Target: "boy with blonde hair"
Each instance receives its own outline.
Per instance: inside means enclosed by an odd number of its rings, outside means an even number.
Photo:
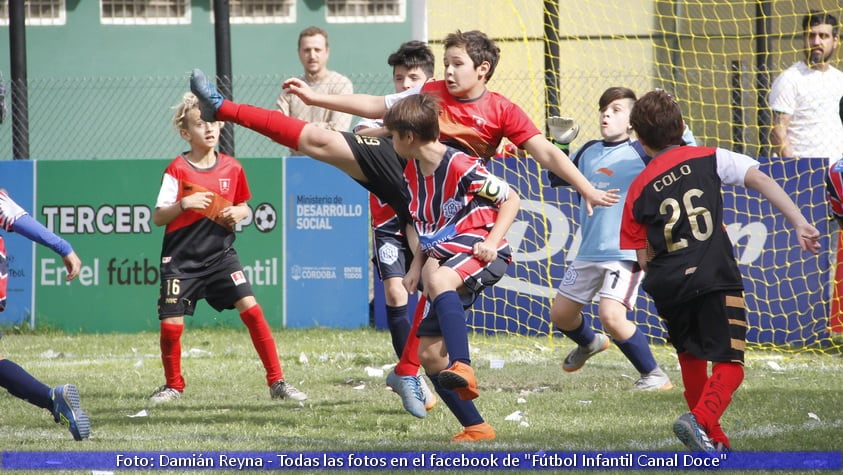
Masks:
[[[234,227],[251,213],[246,201],[252,197],[243,167],[235,158],[215,150],[223,122],[202,120],[195,94],[186,93],[175,109],[172,121],[179,134],[190,146],[189,150],[178,155],[165,169],[153,216],[153,222],[158,226],[166,226],[163,241],[160,266],[161,281],[158,308],[160,323],[160,345],[166,383],[155,390],[149,399],[154,402],[165,402],[181,398],[186,383],[181,372],[181,338],[184,328],[184,315],[193,315],[198,300],[203,299],[217,311],[236,308],[248,329],[254,346],[266,371],[266,381],[273,399],[305,400],[308,396],[285,381],[272,332],[255,297],[233,245],[235,238]]]

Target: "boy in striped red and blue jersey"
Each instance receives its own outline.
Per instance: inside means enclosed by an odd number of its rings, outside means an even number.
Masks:
[[[418,234],[418,250],[405,279],[407,290],[415,289],[420,278],[424,283],[427,310],[418,328],[420,361],[440,397],[461,423],[464,430],[452,438],[459,442],[495,439],[494,429],[482,418],[472,400],[478,396],[477,381],[470,362],[465,311],[484,288],[493,285],[503,277],[511,260],[511,250],[504,236],[517,215],[521,200],[507,183],[489,173],[480,159],[439,142],[439,108],[435,95],[417,94],[400,100],[388,110],[384,118],[384,125],[390,132],[394,149],[399,156],[410,158],[404,171],[412,228]],[[433,260],[434,264],[426,265],[424,260]]]

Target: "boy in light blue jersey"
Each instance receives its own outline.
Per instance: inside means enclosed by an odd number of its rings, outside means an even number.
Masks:
[[[564,359],[563,368],[567,373],[579,370],[590,357],[609,348],[610,340],[606,335],[594,331],[582,315],[583,307],[598,297],[598,316],[604,329],[641,375],[633,387],[638,390],[667,390],[673,387],[668,376],[658,365],[650,349],[647,338],[627,316],[627,311],[633,308],[643,274],[636,261],[636,253],[620,249],[619,238],[622,207],[609,207],[597,209],[590,217],[581,206],[579,219],[582,238],[577,256],[567,269],[551,308],[550,317],[552,324],[578,345]],[[599,101],[601,140],[594,140],[587,143],[572,156],[576,166],[598,190],[618,189],[623,197],[630,184],[644,168],[649,158],[638,143],[630,139],[629,115],[636,99],[634,91],[623,87],[611,87],[602,94]]]

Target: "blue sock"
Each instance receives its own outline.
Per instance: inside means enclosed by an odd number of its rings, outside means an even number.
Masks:
[[[439,324],[444,342],[448,352],[450,362],[460,361],[470,365],[468,338],[465,311],[462,305],[459,295],[456,291],[446,291],[437,296],[434,300],[432,304],[438,318]]]
[[[407,305],[394,307],[392,306],[386,306],[387,325],[391,335],[392,345],[397,356],[400,357],[403,352],[410,330],[410,323],[407,312]]]
[[[0,387],[4,388],[11,394],[34,405],[45,409],[52,410],[53,404],[50,394],[51,388],[43,384],[15,363],[7,359],[2,359],[0,362]]]
[[[622,341],[614,341],[618,347],[633,365],[639,373],[644,374],[648,373],[656,369],[657,365],[646,337],[640,330],[636,328],[635,332],[629,339]]]
[[[595,333],[590,325],[586,325],[586,319],[583,314],[580,326],[576,329],[567,331],[559,329],[562,333],[580,346],[588,346],[593,342],[596,337]]]
[[[467,427],[485,422],[483,418],[472,401],[465,401],[460,399],[456,392],[442,388],[439,382],[439,373],[432,375],[428,375],[433,385],[435,390],[442,400],[455,416],[463,427]]]

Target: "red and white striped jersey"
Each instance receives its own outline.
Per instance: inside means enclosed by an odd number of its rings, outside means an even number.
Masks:
[[[497,218],[499,205],[507,199],[510,188],[506,183],[488,172],[482,161],[449,146],[439,166],[432,175],[422,176],[416,160],[410,160],[405,168],[405,176],[410,196],[409,210],[422,247],[422,251],[432,258],[443,259],[461,253],[471,253],[474,243],[484,240],[494,225]],[[503,239],[498,249],[506,248],[507,242]]]

